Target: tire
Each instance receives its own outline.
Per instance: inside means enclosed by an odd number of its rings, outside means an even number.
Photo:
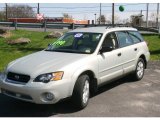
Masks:
[[[89,88],[90,85],[89,84],[90,79],[88,75],[81,75],[78,79],[75,85],[73,92],[72,98],[72,102],[73,102],[75,107],[79,109],[83,109],[84,108],[88,105],[90,93]]]
[[[139,58],[136,66],[136,70],[134,72],[133,77],[135,81],[138,81],[142,79],[144,75],[145,64],[143,59],[141,58]]]

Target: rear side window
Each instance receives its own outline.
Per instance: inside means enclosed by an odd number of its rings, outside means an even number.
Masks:
[[[124,31],[119,31],[121,32],[116,32],[118,39],[120,48],[121,47],[123,47],[128,46],[133,44],[133,40],[127,35],[129,34]]]
[[[139,32],[137,31],[129,31],[129,33],[128,31],[129,35],[132,39],[134,43],[138,43],[142,41],[143,41],[143,39]]]

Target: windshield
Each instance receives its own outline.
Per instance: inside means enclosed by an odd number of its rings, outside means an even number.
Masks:
[[[66,33],[65,35],[61,37],[57,40],[51,44],[50,44],[46,50],[47,51],[51,51],[64,52],[79,53],[90,54],[94,52],[101,38],[102,34],[100,33],[86,33],[80,32],[82,33],[73,32],[69,32],[71,33]]]

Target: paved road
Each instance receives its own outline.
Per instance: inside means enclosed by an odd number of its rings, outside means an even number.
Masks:
[[[83,110],[79,111],[71,106],[72,102],[71,104],[69,101],[59,103],[54,105],[38,105],[21,101],[10,98],[3,95],[0,95],[0,116],[7,117],[21,116],[21,117],[25,116],[32,117],[38,116],[36,117],[46,117],[51,116],[62,117],[60,116],[67,117],[91,117],[89,116],[95,117],[99,116],[100,117],[104,116],[107,117],[121,117],[119,116],[126,117],[132,117],[132,116],[136,117],[140,116],[141,117],[145,117],[150,116],[155,117],[160,116],[160,62],[151,62],[149,65],[148,69],[146,70],[144,78],[141,81],[135,82],[129,79],[128,77],[120,79],[119,81],[103,86],[99,91],[96,96],[95,96],[91,98],[88,107]]]

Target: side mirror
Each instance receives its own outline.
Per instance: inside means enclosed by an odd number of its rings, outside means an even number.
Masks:
[[[102,48],[100,50],[100,54],[101,54],[105,52],[109,52],[113,50],[114,48],[111,46],[109,46],[105,47],[107,46],[102,46]]]
[[[52,45],[49,43],[48,46],[49,47]]]
[[[52,48],[52,44],[48,44],[48,49],[51,49]]]

